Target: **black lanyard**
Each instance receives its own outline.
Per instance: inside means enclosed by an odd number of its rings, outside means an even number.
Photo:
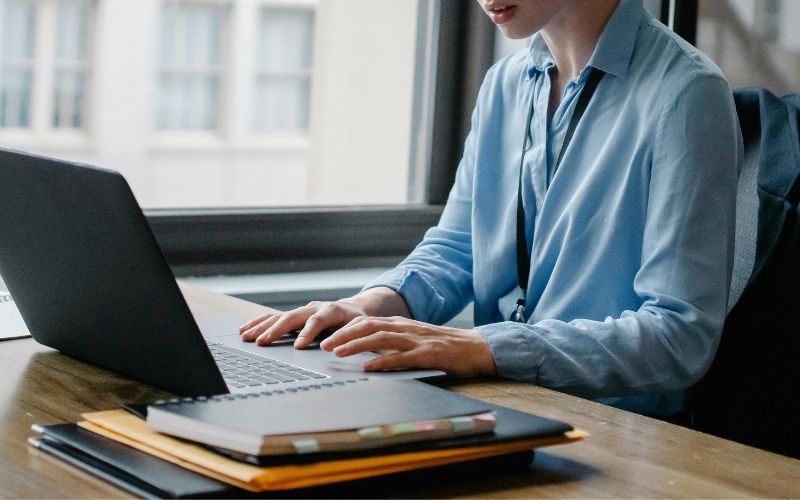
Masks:
[[[529,252],[525,230],[525,211],[523,203],[522,183],[523,175],[524,158],[528,142],[528,134],[534,109],[534,100],[532,95],[531,103],[527,118],[519,169],[516,245],[518,279],[522,294],[522,298],[518,299],[516,307],[510,318],[511,321],[524,322],[525,299],[527,292],[531,256]],[[554,176],[557,171],[576,128],[604,73],[603,71],[593,67],[582,90],[575,107],[560,151],[554,169]]]

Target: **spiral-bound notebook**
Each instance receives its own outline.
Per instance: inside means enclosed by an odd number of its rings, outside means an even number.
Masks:
[[[468,397],[416,381],[359,378],[350,380],[313,383],[299,388],[279,389],[256,393],[194,398],[178,398],[157,402],[148,408],[147,425],[160,432],[210,445],[254,455],[274,455],[301,454],[346,450],[368,449],[404,443],[491,432],[495,426],[495,415],[490,405]]]
[[[0,340],[7,340],[31,336],[22,318],[19,313],[12,297],[7,291],[0,290]]]

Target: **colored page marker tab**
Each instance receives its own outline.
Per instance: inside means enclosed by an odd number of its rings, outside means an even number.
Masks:
[[[450,421],[453,427],[453,431],[457,433],[461,432],[472,431],[475,429],[475,423],[472,416],[468,417],[459,417],[451,418]]]
[[[317,440],[311,439],[306,439],[304,440],[297,440],[292,443],[295,449],[296,453],[301,454],[312,453],[320,451],[319,444]]]
[[[390,432],[394,435],[405,434],[409,434],[414,433],[418,431],[416,424],[412,423],[406,424],[398,424],[390,426]]]
[[[379,427],[370,427],[368,428],[363,428],[358,430],[357,432],[360,439],[377,439],[383,437],[383,430]]]

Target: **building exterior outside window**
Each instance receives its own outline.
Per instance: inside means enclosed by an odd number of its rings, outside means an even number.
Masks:
[[[36,13],[36,3],[29,0],[7,0],[3,3],[2,30],[0,52],[2,60],[0,71],[0,126],[14,128],[29,128],[31,119],[31,99],[33,76],[35,63],[34,44]]]
[[[373,0],[0,0],[0,146],[111,168],[124,174],[143,208],[199,208],[315,206],[423,203],[424,178],[432,126],[432,101],[431,52],[436,37],[438,4],[435,0],[393,0],[376,9]]]
[[[255,85],[254,128],[256,132],[264,133],[294,131],[307,131],[309,126],[313,48],[314,12],[312,8],[264,7],[261,12],[258,39]]]
[[[755,86],[766,87],[778,95],[800,92],[800,3],[796,0],[700,0],[699,5],[697,39],[697,46],[717,63],[730,81],[733,88]]]
[[[88,102],[87,96],[90,73],[89,48],[91,32],[91,3],[87,0],[57,0],[55,7],[56,37],[53,41],[55,50],[53,64],[53,99],[52,128],[83,129]]]
[[[226,5],[206,2],[181,2],[173,1],[165,4],[161,16],[160,73],[159,77],[158,128],[164,130],[212,130],[217,129],[220,88],[223,78],[223,43],[225,39]]]
[[[0,7],[2,33],[0,40],[0,128],[28,130],[30,135],[41,136],[56,133],[61,129],[83,129],[86,125],[91,70],[90,59],[90,40],[92,33],[91,0],[1,0]]]

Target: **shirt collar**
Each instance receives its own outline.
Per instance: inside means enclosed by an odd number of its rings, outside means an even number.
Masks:
[[[622,77],[626,75],[629,67],[643,10],[642,0],[621,0],[619,4],[607,23],[600,37],[587,66],[595,67],[607,73]],[[535,71],[542,72],[555,63],[554,59],[541,33],[537,32],[532,38],[529,51],[529,66],[528,77],[532,77]]]

